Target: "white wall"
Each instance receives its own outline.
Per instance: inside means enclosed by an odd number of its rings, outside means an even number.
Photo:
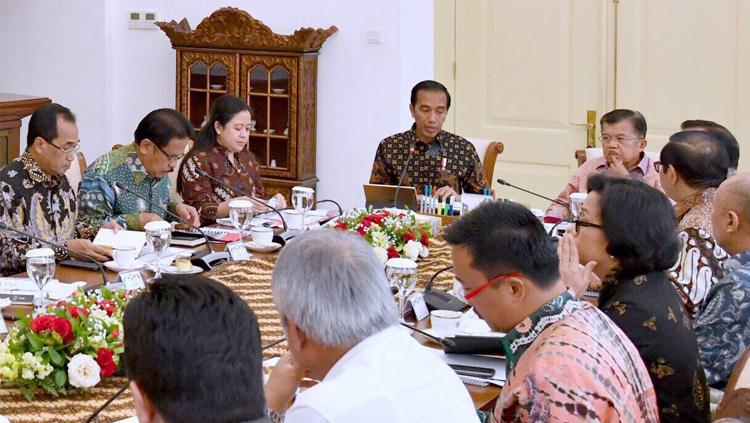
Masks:
[[[433,76],[433,12],[431,0],[251,0],[186,2],[177,0],[86,1],[82,0],[0,0],[0,91],[43,95],[70,107],[78,116],[84,154],[91,160],[109,149],[112,144],[130,140],[138,122],[150,109],[175,106],[175,54],[166,36],[159,30],[132,30],[127,28],[127,13],[132,10],[154,10],[161,21],[187,19],[193,28],[213,11],[224,6],[239,7],[265,23],[277,33],[288,34],[300,27],[328,27],[335,24],[339,29],[324,45],[319,56],[317,160],[318,198],[336,198],[347,208],[364,203],[361,184],[367,181],[377,143],[385,136],[407,129],[412,121],[408,111],[409,91],[414,83]],[[378,45],[367,43],[366,32],[370,27],[383,30],[383,43]]]

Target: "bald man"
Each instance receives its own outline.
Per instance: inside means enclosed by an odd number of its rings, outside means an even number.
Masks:
[[[742,173],[723,182],[715,193],[712,217],[714,235],[717,243],[731,255],[730,259],[724,264],[725,276],[711,288],[706,298],[702,311],[693,324],[699,346],[701,363],[704,367],[709,385],[722,389],[726,384],[731,372],[742,354],[750,344],[750,173]]]

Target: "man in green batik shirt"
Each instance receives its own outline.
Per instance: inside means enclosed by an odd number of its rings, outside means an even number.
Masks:
[[[163,209],[167,209],[197,226],[200,225],[199,215],[194,207],[170,201],[170,182],[168,176],[181,161],[187,144],[194,136],[192,125],[183,115],[173,109],[159,109],[151,112],[140,122],[134,134],[135,142],[103,155],[90,165],[82,179],[79,191],[80,205],[79,218],[85,222],[94,225],[100,225],[105,222],[113,221],[130,230],[142,230],[147,222],[161,220],[170,220]],[[124,185],[131,193],[118,187],[117,183]],[[132,193],[149,200],[152,205]]]

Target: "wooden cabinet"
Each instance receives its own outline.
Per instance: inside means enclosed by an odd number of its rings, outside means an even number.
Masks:
[[[192,30],[186,20],[156,23],[167,35],[176,51],[176,102],[178,110],[186,115],[198,130],[206,121],[213,101],[225,93],[242,97],[251,106],[254,126],[247,146],[256,156],[261,167],[261,176],[269,196],[279,191],[289,199],[291,187],[301,185],[314,188],[318,180],[315,173],[317,56],[323,43],[337,28],[319,29],[303,28],[290,35],[275,34],[271,29],[242,10],[227,7],[217,10]]]

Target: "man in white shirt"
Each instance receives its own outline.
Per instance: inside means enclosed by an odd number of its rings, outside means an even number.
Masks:
[[[275,266],[272,282],[273,296],[287,335],[290,352],[282,358],[275,368],[265,388],[267,403],[272,420],[280,421],[282,415],[287,423],[303,422],[308,423],[381,422],[400,423],[423,422],[470,422],[479,420],[468,392],[454,372],[435,355],[427,351],[398,324],[397,311],[382,267],[370,246],[359,235],[333,230],[309,231],[285,246]],[[291,409],[286,411],[303,375],[321,381],[297,396]]]

